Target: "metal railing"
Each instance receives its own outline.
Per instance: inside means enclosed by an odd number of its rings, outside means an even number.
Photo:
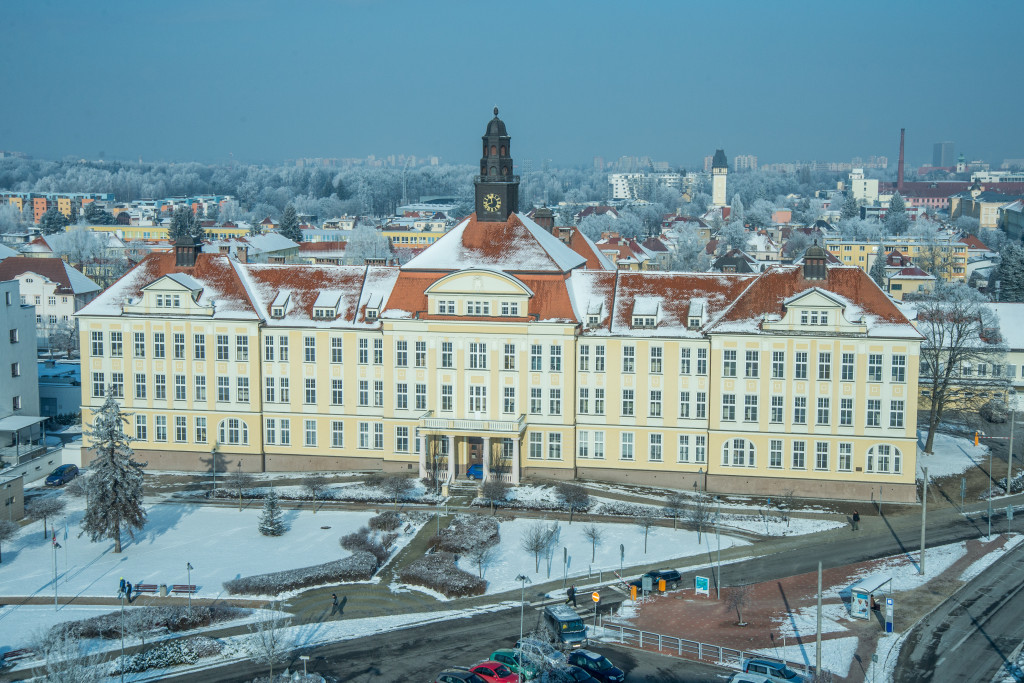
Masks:
[[[619,644],[641,649],[656,648],[658,652],[675,654],[676,656],[738,669],[742,666],[743,659],[758,659],[782,663],[794,669],[802,669],[806,672],[812,668],[805,664],[793,665],[775,657],[685,639],[674,636],[645,631],[618,624],[602,623],[605,635],[616,638]]]
[[[523,428],[525,416],[520,416],[516,421],[457,419],[426,417],[421,418],[421,427],[430,430],[450,430],[482,432],[519,433]]]

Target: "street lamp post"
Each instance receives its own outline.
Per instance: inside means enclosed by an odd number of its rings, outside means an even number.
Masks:
[[[57,574],[57,549],[61,547],[56,538],[56,533],[54,530],[52,539],[53,561],[53,573],[54,595],[54,603],[55,611],[58,611],[58,597]]]
[[[517,644],[517,658],[521,669],[522,661],[522,647],[524,620],[525,598],[525,587],[526,583],[532,583],[530,579],[522,573],[516,577],[516,580],[521,582],[521,609],[520,632],[520,638]]]
[[[308,655],[300,655],[300,659],[303,663],[303,680],[306,681],[308,677],[307,670],[307,663],[311,656]]]
[[[988,471],[989,469],[990,486],[987,497],[988,501],[988,511],[987,515],[988,521],[988,529],[987,540],[991,540],[991,528],[992,506],[992,500],[994,484],[992,466],[992,449],[989,448],[990,461]]]
[[[216,441],[211,451],[212,464],[213,474],[213,490],[215,495],[216,489],[217,460],[217,450],[218,444]]]
[[[190,573],[193,567],[189,562],[186,563],[187,573],[187,577],[188,588],[187,592],[188,598],[188,604],[189,610],[191,607],[191,584]]]
[[[1011,495],[1012,470],[1014,431],[1014,426],[1016,419],[1017,393],[1012,387],[1009,391],[1009,397],[1008,406],[1010,409],[1010,429],[1008,455],[1007,483],[1006,490],[1007,495]]]
[[[721,549],[720,530],[720,526],[719,521],[721,505],[721,496],[716,496],[717,505],[716,518],[717,557],[717,573],[718,575],[716,588],[717,598],[720,601],[721,575],[721,557],[720,553]]]
[[[124,591],[120,591],[121,613],[121,627],[120,631],[121,647],[121,653],[120,670],[121,668],[120,679],[121,683],[124,681],[125,656],[124,651],[124,603],[125,595]]]

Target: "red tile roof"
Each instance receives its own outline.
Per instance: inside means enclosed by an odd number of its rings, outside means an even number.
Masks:
[[[970,234],[959,240],[962,243],[967,245],[969,249],[976,249],[989,250],[989,248],[976,236]]]
[[[83,293],[81,285],[87,282],[93,284],[87,291],[95,291],[100,288],[85,276],[57,257],[33,257],[13,256],[0,261],[0,281],[11,280],[25,273],[35,273],[57,284],[56,294],[68,294]],[[79,286],[72,282],[72,277],[76,278]]]

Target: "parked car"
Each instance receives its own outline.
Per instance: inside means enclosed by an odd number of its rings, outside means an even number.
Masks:
[[[635,585],[638,589],[642,589],[642,580],[643,576],[650,576],[652,579],[652,585],[654,589],[658,588],[659,580],[664,579],[666,582],[666,589],[672,589],[677,588],[681,581],[681,575],[676,569],[662,569],[660,570],[653,570],[646,573],[640,577],[629,582],[629,585]]]
[[[516,642],[515,649],[521,649],[530,656],[534,656],[542,658],[554,666],[561,666],[566,664],[567,660],[565,655],[557,648],[549,642],[540,639],[528,637]]]
[[[485,683],[482,678],[468,669],[458,668],[450,668],[439,673],[434,679],[434,683]]]
[[[746,673],[740,672],[735,674],[729,679],[729,683],[773,683],[772,679],[766,676],[760,674]]]
[[[599,681],[583,668],[575,666],[567,666],[565,667],[557,668],[545,673],[541,675],[540,683],[599,683]]]
[[[503,664],[511,670],[514,674],[518,674],[523,681],[532,680],[538,676],[542,667],[539,662],[533,660],[532,656],[517,650],[505,648],[494,651],[488,659]]]
[[[466,473],[466,477],[471,480],[483,480],[483,468],[481,464],[473,464],[467,469]]]
[[[614,666],[605,656],[598,653],[582,649],[569,654],[569,664],[583,668],[596,679],[605,683],[622,683],[625,679],[624,671]]]
[[[485,660],[470,668],[470,670],[481,678],[487,683],[518,683],[519,679],[518,675],[514,673],[505,665],[499,662],[490,660]]]
[[[45,485],[50,486],[61,486],[73,480],[79,473],[79,468],[73,464],[65,464],[56,468],[45,480]]]
[[[789,683],[809,683],[810,679],[790,669],[784,664],[779,662],[766,660],[752,659],[750,660],[744,660],[741,669],[743,673],[758,674],[764,676],[773,681],[779,681]]]

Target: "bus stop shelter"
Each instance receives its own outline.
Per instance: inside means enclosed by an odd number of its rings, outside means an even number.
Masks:
[[[861,579],[851,586],[851,600],[850,611],[852,617],[868,620],[872,618],[871,613],[873,609],[881,609],[884,604],[884,596],[888,596],[892,590],[892,579],[890,575],[876,574]]]

